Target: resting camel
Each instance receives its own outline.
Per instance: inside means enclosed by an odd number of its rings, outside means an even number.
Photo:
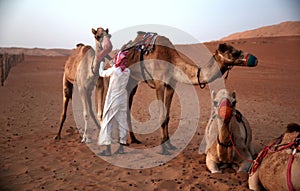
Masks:
[[[206,164],[208,169],[213,173],[220,173],[222,172],[220,167],[224,164],[232,164],[235,168],[237,165],[238,171],[243,171],[247,172],[250,166],[252,161],[253,151],[253,147],[251,143],[252,139],[252,132],[249,124],[247,120],[236,108],[236,92],[231,92],[225,89],[220,89],[217,94],[212,91],[213,108],[213,112],[206,127],[204,139],[200,147],[204,147],[206,155]]]
[[[249,188],[253,190],[283,190],[296,191],[300,190],[300,125],[293,123],[287,126],[287,130],[281,136],[274,140],[260,152],[253,165],[248,180]]]
[[[168,150],[177,149],[170,143],[169,138],[168,127],[170,112],[170,108],[174,92],[174,88],[177,82],[180,82],[195,85],[199,84],[204,85],[211,82],[220,77],[231,67],[236,66],[255,66],[258,62],[256,58],[252,55],[237,49],[227,44],[220,44],[209,62],[205,64],[201,67],[194,64],[191,60],[185,59],[178,53],[173,45],[168,38],[159,35],[155,37],[155,43],[152,50],[144,54],[139,48],[139,42],[143,41],[146,34],[145,32],[138,32],[137,37],[123,48],[128,51],[127,58],[128,61],[127,66],[131,69],[131,74],[127,88],[129,95],[129,110],[131,109],[133,98],[137,90],[138,82],[142,81],[146,81],[148,85],[156,90],[157,99],[161,101],[165,106],[165,111],[162,107],[159,114],[161,123],[161,145],[162,149],[161,154],[170,154]],[[132,130],[131,116],[128,114],[128,122],[131,140],[132,143],[140,143],[136,138]],[[172,64],[173,68],[168,65],[162,63],[167,63]],[[184,78],[182,74],[185,74],[189,79]]]
[[[104,30],[104,29],[100,27],[96,29],[98,30],[92,29],[92,32],[95,38],[95,50],[90,46],[85,46],[82,44],[78,44],[76,49],[74,53],[69,57],[65,64],[64,70],[63,81],[63,108],[60,120],[60,124],[58,133],[54,139],[61,139],[61,134],[62,128],[66,118],[66,114],[69,101],[72,98],[73,86],[75,82],[78,87],[79,93],[83,106],[84,127],[84,131],[82,139],[82,142],[90,142],[90,138],[89,138],[87,133],[88,129],[88,121],[90,116],[99,129],[100,127],[92,109],[91,94],[96,85],[97,79],[99,78],[99,63],[96,58],[97,54],[102,50],[102,41],[105,35],[109,35],[108,33],[108,29]],[[102,94],[103,88],[103,85],[96,89],[98,94]],[[103,79],[98,80],[102,84]],[[99,103],[102,108],[101,101],[100,103]]]

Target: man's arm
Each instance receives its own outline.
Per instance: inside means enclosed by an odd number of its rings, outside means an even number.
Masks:
[[[105,64],[102,60],[100,63],[99,72],[99,76],[103,77],[107,77],[111,76],[114,70],[114,68],[112,67],[105,70],[104,71],[105,65]]]
[[[102,44],[103,51],[102,49],[97,55],[97,60],[100,61],[112,51],[112,46],[111,42],[108,37],[104,37]]]

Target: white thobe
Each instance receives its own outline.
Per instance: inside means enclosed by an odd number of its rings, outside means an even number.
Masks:
[[[100,145],[110,145],[112,141],[112,136],[111,138],[112,130],[112,123],[114,119],[118,127],[119,133],[120,143],[126,144],[128,127],[127,120],[127,97],[128,97],[126,88],[130,74],[130,70],[127,68],[122,72],[121,68],[114,66],[104,71],[100,65],[99,75],[103,77],[110,77],[109,87],[107,93],[104,106],[103,116],[103,120],[101,125],[101,129],[99,134],[98,143]]]

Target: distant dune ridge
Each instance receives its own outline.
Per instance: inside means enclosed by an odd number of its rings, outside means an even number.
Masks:
[[[223,38],[221,38],[221,41],[235,40],[252,38],[265,37],[271,37],[290,36],[300,36],[300,21],[290,21],[288,22],[284,22],[276,25],[266,26],[251,30],[249,30],[232,34]]]
[[[35,48],[21,48],[17,47],[5,48],[0,47],[0,53],[15,54],[20,54],[24,53],[25,55],[40,56],[69,56],[72,52],[72,50],[68,49],[53,49]]]
[[[228,36],[220,39],[220,41],[236,40],[243,39],[255,38],[264,37],[269,37],[292,36],[300,36],[300,21],[288,21],[290,22],[285,22],[278,24],[269,26],[265,26],[260,28],[255,29],[242,32],[235,33]],[[54,49],[32,48],[17,48],[19,47],[4,48],[0,47],[0,53],[16,54],[20,54],[24,53],[25,55],[42,56],[69,56],[72,52],[74,50],[68,49]]]

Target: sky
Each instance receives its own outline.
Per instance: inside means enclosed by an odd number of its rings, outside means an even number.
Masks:
[[[122,34],[129,34],[135,36],[135,29],[146,30],[148,25],[156,26],[150,30],[167,26],[163,32],[167,36],[171,36],[174,32],[179,31],[183,32],[199,42],[206,42],[219,39],[233,33],[249,30],[269,25],[277,24],[287,21],[300,21],[300,0],[242,0],[153,0],[149,1],[137,0],[23,0],[0,0],[0,47],[53,48],[74,48],[77,43],[81,43],[93,45],[94,40],[90,29],[99,27],[108,28],[113,38]],[[195,43],[186,38],[176,39],[169,38],[175,44]],[[161,32],[159,30],[151,32]]]

